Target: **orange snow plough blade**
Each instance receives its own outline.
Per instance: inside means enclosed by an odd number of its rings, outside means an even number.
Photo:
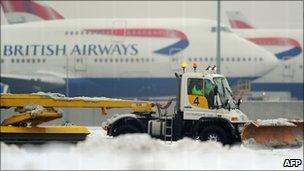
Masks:
[[[296,120],[290,121],[279,119],[275,120],[266,120],[262,121],[260,120],[249,123],[246,125],[241,134],[241,139],[243,143],[250,143],[274,147],[283,147],[288,146],[286,147],[295,146],[302,146],[303,144],[303,121]]]

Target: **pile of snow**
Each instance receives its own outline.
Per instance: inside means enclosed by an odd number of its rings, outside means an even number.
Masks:
[[[289,121],[285,118],[280,118],[276,119],[271,119],[263,120],[257,119],[259,120],[255,121],[258,125],[267,126],[296,126],[296,125]]]
[[[139,169],[147,169],[152,170],[167,169],[176,170],[197,169],[204,170],[219,169],[223,170],[232,169],[270,169],[274,170],[279,169],[292,169],[294,168],[284,168],[283,163],[285,159],[295,158],[302,159],[303,155],[303,147],[294,149],[257,149],[247,148],[241,145],[229,147],[213,142],[202,142],[186,138],[168,145],[163,141],[150,138],[148,135],[143,134],[126,135],[115,138],[108,137],[101,128],[94,128],[86,141],[78,143],[77,145],[58,143],[53,143],[42,145],[25,145],[21,146],[1,144],[1,169],[21,169],[32,170],[36,169],[49,170],[63,170],[67,169],[72,170],[78,169],[82,170],[97,169],[128,169],[132,170]],[[303,169],[303,165],[295,169]]]
[[[47,110],[43,107],[39,105],[26,105],[24,108],[25,111],[33,115],[35,115],[43,112]]]
[[[47,96],[54,99],[59,100],[75,100],[92,101],[109,100],[114,100],[121,101],[122,99],[111,98],[103,97],[87,97],[83,96],[75,97],[66,97],[65,95],[58,93],[48,93],[42,92],[38,92],[36,93],[31,93],[34,95],[38,95]]]
[[[23,110],[28,113],[29,113],[34,117],[43,112],[48,111],[47,109],[42,106],[38,105],[26,105]],[[53,110],[59,114],[62,115],[63,113],[64,112],[60,109],[51,109]]]

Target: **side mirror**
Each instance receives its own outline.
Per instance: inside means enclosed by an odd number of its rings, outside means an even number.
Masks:
[[[180,75],[179,74],[175,72],[175,76],[176,78],[180,78]]]
[[[242,104],[242,99],[240,99],[242,98],[238,99],[237,106],[239,110],[240,107],[241,102]]]

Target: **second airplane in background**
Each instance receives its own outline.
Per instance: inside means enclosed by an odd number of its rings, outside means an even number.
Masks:
[[[233,30],[233,32],[250,41],[264,48],[274,54],[280,61],[277,67],[272,71],[266,75],[256,80],[252,84],[252,90],[257,91],[273,91],[290,92],[292,96],[298,99],[303,99],[303,29],[272,29],[257,28],[252,25],[241,12],[237,11],[227,11],[227,15],[229,20],[230,25]]]

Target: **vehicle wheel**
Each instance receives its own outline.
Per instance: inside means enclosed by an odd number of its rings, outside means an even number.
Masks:
[[[222,143],[223,144],[227,144],[228,142],[228,136],[224,129],[218,126],[208,126],[201,131],[199,135],[199,139],[202,141],[217,141]]]
[[[114,131],[113,135],[114,137],[124,134],[140,133],[141,133],[139,129],[137,127],[130,125],[123,125],[119,127]]]

